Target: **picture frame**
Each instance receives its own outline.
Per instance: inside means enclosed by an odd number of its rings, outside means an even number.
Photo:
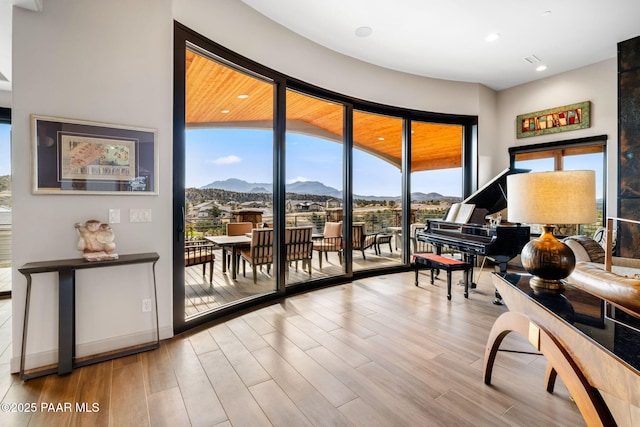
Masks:
[[[158,153],[156,129],[120,125],[54,117],[32,114],[31,118],[32,134],[32,194],[90,194],[113,195],[158,195]]]
[[[586,101],[578,103],[543,110],[517,116],[516,123],[516,127],[517,139],[522,138],[582,129],[590,127],[590,101]]]

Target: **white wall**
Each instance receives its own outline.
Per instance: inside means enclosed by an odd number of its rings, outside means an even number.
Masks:
[[[10,91],[0,90],[0,107],[10,108],[11,106],[11,100],[12,94]]]
[[[494,174],[508,166],[508,147],[535,144],[608,134],[607,151],[607,215],[615,215],[617,211],[617,190],[618,124],[617,71],[617,60],[613,58],[599,63],[502,91],[498,93],[497,116],[498,127],[496,144],[493,148],[494,152],[501,153],[500,158],[506,161],[491,165]],[[516,116],[522,114],[575,103],[583,101],[591,101],[591,124],[589,128],[573,131],[520,139],[516,139]]]
[[[107,221],[109,208],[121,209],[122,223],[113,225],[118,253],[159,252],[160,261],[157,267],[161,337],[172,336],[171,266],[172,192],[172,40],[173,26],[170,0],[111,0],[107,2],[76,0],[47,0],[41,13],[30,12],[19,8],[14,9],[13,54],[12,156],[13,166],[13,215],[15,235],[13,242],[13,371],[20,348],[26,280],[15,269],[27,262],[78,257],[77,238],[73,225],[91,218]],[[159,165],[159,196],[31,195],[30,157],[31,153],[30,114],[37,114],[158,129]],[[150,267],[145,265],[81,271],[78,275],[77,315],[79,354],[126,344],[148,335],[153,320],[149,313],[141,313],[141,299],[152,295]],[[35,275],[28,344],[28,352],[35,363],[51,363],[57,344],[57,280],[53,274]],[[147,208],[152,210],[152,223],[128,223],[129,208]]]

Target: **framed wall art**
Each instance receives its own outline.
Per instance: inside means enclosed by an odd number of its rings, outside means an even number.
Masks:
[[[568,105],[517,116],[516,124],[517,130],[517,138],[522,138],[542,135],[562,132],[586,128],[590,127],[590,101],[586,101],[580,103]]]
[[[108,124],[36,115],[31,115],[32,133],[32,190],[34,194],[105,194],[158,195],[158,167],[157,130],[152,129]]]

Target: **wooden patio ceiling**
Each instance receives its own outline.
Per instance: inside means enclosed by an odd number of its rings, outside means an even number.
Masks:
[[[186,62],[186,118],[187,128],[219,128],[272,129],[273,107],[273,84],[238,71],[187,49]],[[417,122],[412,122],[412,171],[435,170],[462,166],[462,126]],[[343,110],[342,105],[291,91],[287,91],[287,132],[296,132],[319,137],[342,143],[343,125]],[[401,168],[402,119],[357,111],[354,114],[354,145],[360,149],[385,160]]]

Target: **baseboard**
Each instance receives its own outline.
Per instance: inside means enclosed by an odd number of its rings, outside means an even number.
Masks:
[[[132,347],[138,345],[155,341],[155,334],[151,330],[142,332],[88,343],[78,344],[76,347],[76,358],[82,358],[90,356],[97,356],[104,353],[108,353],[118,349]],[[25,365],[27,369],[34,369],[57,364],[58,356],[57,348],[37,353],[28,354],[25,359]],[[160,329],[159,334],[160,340],[173,337],[173,328],[167,326]],[[14,356],[11,360],[10,365],[11,373],[18,373],[20,369],[20,356]]]

